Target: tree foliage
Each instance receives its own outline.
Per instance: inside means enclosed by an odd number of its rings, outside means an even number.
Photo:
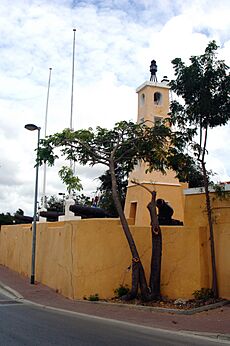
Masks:
[[[24,212],[20,207],[13,215],[10,213],[9,212],[5,213],[0,213],[0,225],[8,225],[20,223],[18,219],[14,217],[17,215],[19,215],[23,216],[24,214]]]
[[[64,210],[64,199],[62,198],[58,198],[57,196],[53,195],[49,196],[46,201],[46,205],[47,211],[63,212]]]
[[[77,204],[84,206],[90,206],[92,205],[92,201],[90,197],[85,195],[82,193],[83,194],[78,194],[74,196],[74,198]]]
[[[79,191],[83,188],[81,183],[79,177],[75,176],[72,169],[69,167],[63,166],[59,172],[59,175],[64,183],[66,184],[67,190],[69,194],[76,192],[74,191]]]
[[[112,187],[110,171],[106,170],[104,174],[99,177],[98,179],[101,183],[97,191],[101,194],[100,195],[98,206],[105,210],[107,212],[113,217],[117,217],[119,216],[116,209],[113,198],[112,193]],[[115,171],[118,189],[119,196],[121,203],[121,204],[123,208],[125,204],[126,190],[127,192],[128,178],[126,174],[119,168],[118,167]]]
[[[209,192],[209,176],[206,166],[207,142],[209,129],[219,126],[226,125],[230,118],[230,77],[228,72],[229,68],[223,60],[218,60],[217,55],[218,46],[214,40],[208,44],[203,55],[190,57],[190,65],[186,66],[184,62],[179,58],[174,59],[172,62],[175,72],[176,79],[170,83],[172,89],[178,96],[183,98],[183,105],[176,100],[171,103],[171,116],[169,120],[181,133],[181,138],[187,137],[187,149],[192,151],[194,156],[198,162],[199,168],[194,170],[198,173],[199,180],[201,174],[205,190],[207,211],[210,234],[210,240],[212,260],[212,267],[213,279],[212,286],[215,296],[218,297],[217,277],[216,273],[215,256],[212,216]],[[198,142],[194,141],[198,137]],[[181,169],[186,169],[186,167],[181,167]],[[192,159],[188,156],[188,160]]]
[[[171,104],[171,116],[170,120],[172,124],[177,125],[181,131],[189,132],[193,138],[195,134],[199,134],[199,143],[193,147],[198,158],[201,158],[201,155],[205,155],[206,151],[207,137],[206,133],[208,128],[213,128],[217,126],[226,125],[230,118],[230,77],[228,73],[229,67],[221,60],[217,60],[217,51],[218,47],[214,40],[208,44],[203,55],[197,56],[192,56],[190,59],[191,63],[188,67],[180,58],[175,58],[172,62],[175,72],[176,79],[170,82],[172,90],[179,96],[183,97],[184,105],[175,100]]]
[[[60,198],[54,195],[51,195],[49,198],[48,196],[46,204],[47,206],[47,211],[63,212],[65,208],[64,204],[65,202],[65,195],[64,193],[63,198]],[[78,195],[74,195],[73,197],[76,203],[83,206],[85,205],[89,206],[91,205],[91,201],[90,197],[86,196],[83,194],[76,194]]]
[[[14,216],[9,213],[3,214],[5,213],[0,213],[0,225],[9,225],[14,223]]]
[[[167,137],[170,133],[170,129],[163,126],[159,126],[153,129],[144,125],[140,125],[124,121],[116,124],[114,128],[109,130],[98,126],[94,132],[92,128],[75,131],[71,131],[66,129],[60,133],[57,133],[52,136],[47,137],[47,139],[41,140],[41,145],[39,150],[40,163],[45,160],[49,165],[53,165],[58,156],[53,149],[57,147],[61,147],[61,155],[64,155],[67,160],[77,161],[83,165],[89,164],[91,166],[100,163],[108,166],[112,156],[117,168],[121,168],[125,174],[129,173],[141,158],[146,159],[151,157],[151,165],[158,169],[164,171],[165,157],[167,151],[165,145],[167,141]]]

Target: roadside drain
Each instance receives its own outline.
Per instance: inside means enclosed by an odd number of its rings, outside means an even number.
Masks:
[[[0,300],[0,305],[15,305],[22,304],[22,302],[15,300]]]

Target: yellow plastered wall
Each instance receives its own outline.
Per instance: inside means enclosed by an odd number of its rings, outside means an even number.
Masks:
[[[230,299],[230,250],[229,252],[230,244],[230,197],[228,193],[226,200],[218,198],[214,192],[210,193],[210,198],[212,210],[212,214],[216,259],[216,265],[218,278],[219,292],[220,296]],[[185,223],[186,227],[192,226],[199,229],[200,245],[200,255],[201,277],[200,276],[201,287],[211,287],[212,274],[211,273],[211,260],[210,247],[209,232],[205,202],[205,195],[202,193],[198,193],[185,196]]]
[[[67,297],[74,299],[81,299],[97,292],[101,298],[108,298],[114,296],[114,289],[121,284],[131,284],[131,273],[129,269],[131,262],[131,257],[127,242],[119,221],[115,219],[91,219],[74,221],[49,223],[42,223],[37,225],[36,269],[36,280],[54,289]],[[163,243],[161,285],[161,291],[163,295],[172,298],[184,297],[189,298],[195,290],[204,287],[210,287],[211,280],[210,251],[209,237],[207,225],[203,210],[204,205],[201,200],[204,196],[191,195],[185,197],[185,206],[190,208],[185,210],[185,220],[189,219],[191,224],[183,226],[162,226]],[[0,263],[23,275],[30,276],[31,256],[31,225],[16,225],[12,226],[2,226],[0,233]],[[230,299],[230,225],[229,202],[213,202],[215,223],[214,228],[218,277],[220,296]],[[147,280],[149,276],[151,252],[151,236],[150,227],[140,227],[132,225],[130,227],[146,271]]]
[[[0,264],[4,265],[24,275],[28,275],[30,273],[31,265],[31,255],[32,229],[31,225],[15,225],[13,226],[1,226],[0,233]]]

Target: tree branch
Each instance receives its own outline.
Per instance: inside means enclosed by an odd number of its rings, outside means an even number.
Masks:
[[[83,142],[79,139],[76,140],[72,142],[66,142],[67,144],[73,147],[77,150],[78,149],[77,145],[73,145],[73,143],[79,144],[87,150],[91,156],[93,158],[97,159],[97,162],[103,164],[108,165],[109,158],[107,159],[106,159],[100,155],[99,155],[93,150],[92,149],[87,143]]]
[[[151,190],[150,189],[141,183],[140,183],[135,180],[131,180],[131,183],[135,184],[139,186],[140,186],[145,189],[152,195],[153,192],[156,192]]]

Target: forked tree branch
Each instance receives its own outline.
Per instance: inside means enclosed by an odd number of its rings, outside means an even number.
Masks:
[[[154,191],[151,190],[147,187],[141,183],[139,183],[139,182],[135,180],[131,180],[131,184],[132,183],[136,185],[140,186],[145,189],[152,195],[154,193],[156,193],[156,191],[152,190]]]

